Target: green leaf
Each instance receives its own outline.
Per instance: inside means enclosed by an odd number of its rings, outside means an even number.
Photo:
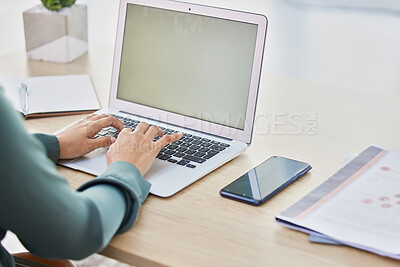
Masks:
[[[62,1],[62,6],[64,7],[68,7],[72,6],[75,2],[77,0],[62,0],[61,3]]]
[[[53,11],[57,11],[61,9],[63,7],[68,7],[72,6],[75,2],[77,0],[41,0],[42,4],[48,9]]]

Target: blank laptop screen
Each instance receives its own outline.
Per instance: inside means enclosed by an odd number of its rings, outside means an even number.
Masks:
[[[130,4],[127,9],[119,76],[117,98],[143,105],[243,130],[249,93],[258,25],[229,20]]]

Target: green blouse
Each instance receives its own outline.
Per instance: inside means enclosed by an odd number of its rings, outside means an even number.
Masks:
[[[102,175],[84,184],[76,191],[72,191],[64,177],[58,174],[55,163],[59,160],[59,143],[55,136],[40,134],[28,134],[19,115],[7,101],[0,87],[0,121],[1,125],[0,136],[0,240],[2,240],[7,230],[14,232],[26,248],[35,255],[46,258],[61,259],[81,259],[103,249],[116,233],[121,233],[129,229],[137,219],[141,205],[147,197],[151,184],[145,180],[136,167],[126,162],[113,162]],[[13,260],[9,253],[0,244],[0,266],[14,266]]]

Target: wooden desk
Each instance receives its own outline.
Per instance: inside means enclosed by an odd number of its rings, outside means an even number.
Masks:
[[[133,265],[142,266],[364,266],[398,266],[400,262],[348,247],[310,244],[305,234],[285,228],[275,222],[274,217],[321,183],[343,165],[344,152],[359,153],[371,144],[377,144],[400,151],[400,99],[365,93],[271,75],[263,73],[257,111],[256,127],[252,145],[245,153],[174,196],[166,199],[150,196],[144,204],[138,222],[126,233],[115,237],[102,254]],[[309,162],[314,167],[308,174],[260,207],[254,207],[220,197],[218,192],[221,188],[272,155],[281,155]],[[88,48],[90,52],[71,64],[54,64],[39,62],[27,62],[23,50],[0,57],[0,73],[12,73],[22,77],[26,76],[87,73],[91,75],[102,105],[106,106],[111,74],[112,48],[105,45],[98,45]],[[55,118],[33,119],[25,121],[29,131],[50,133],[76,120],[82,116],[66,116]],[[67,179],[73,189],[95,177],[62,167],[57,168]],[[317,115],[313,119],[311,113]]]

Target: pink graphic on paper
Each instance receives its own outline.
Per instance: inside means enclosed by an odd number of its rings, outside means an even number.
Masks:
[[[390,198],[386,196],[382,196],[378,198],[380,201],[388,201]]]
[[[361,200],[362,202],[363,203],[370,204],[374,202],[373,200],[369,198],[366,198]]]
[[[400,198],[400,193],[398,193],[393,196],[396,198]]]
[[[391,169],[391,168],[387,166],[383,166],[379,169],[382,171],[390,171]]]
[[[390,204],[386,203],[384,204],[382,204],[381,207],[384,208],[391,208],[392,206]]]

